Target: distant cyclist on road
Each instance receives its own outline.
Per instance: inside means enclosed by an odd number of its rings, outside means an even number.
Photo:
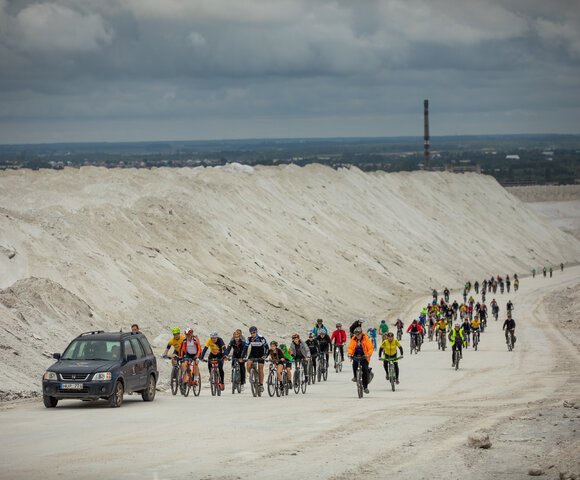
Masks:
[[[332,333],[331,340],[332,345],[333,343],[333,348],[338,350],[340,354],[341,361],[344,361],[344,345],[347,340],[346,332],[342,328],[342,324],[337,322],[336,326],[336,330]]]
[[[208,369],[211,374],[211,361],[217,361],[220,379],[220,386],[221,390],[224,390],[224,382],[225,376],[223,366],[224,360],[226,356],[225,352],[226,348],[225,344],[222,338],[215,331],[210,333],[210,337],[207,341],[201,354],[200,359],[202,362],[208,349],[210,350],[210,354],[208,356]]]
[[[260,388],[263,392],[264,362],[269,350],[267,341],[263,336],[259,335],[257,327],[253,326],[249,328],[250,335],[247,342],[248,349],[247,356],[248,360],[246,365],[248,374],[250,372],[254,361],[258,361],[258,368]]]
[[[504,322],[502,329],[503,330],[505,331],[506,343],[509,343],[509,337],[507,336],[511,336],[512,344],[515,348],[516,337],[515,336],[516,321],[512,318],[511,312],[509,312],[507,318]]]
[[[179,356],[186,359],[190,359],[193,367],[194,375],[194,382],[196,386],[199,382],[199,358],[201,351],[201,345],[198,337],[194,336],[192,328],[185,329],[185,337],[181,344],[179,352]],[[184,361],[181,366],[182,373],[185,371],[186,365]]]
[[[242,335],[242,331],[239,329],[233,333],[233,336],[226,350],[225,355],[229,356],[231,352],[232,365],[235,362],[241,362],[246,357],[247,349],[246,339]],[[244,388],[245,382],[246,373],[245,368],[240,368],[240,381],[242,388]]]
[[[369,364],[373,349],[372,343],[368,337],[363,333],[362,328],[358,327],[353,331],[354,335],[349,344],[348,353],[349,358],[353,361],[353,381],[356,382],[356,374],[359,364],[360,364],[362,371],[362,379],[364,392],[368,394],[369,372]]]
[[[462,349],[465,345],[465,339],[463,331],[460,324],[456,323],[449,336],[450,342],[452,346],[452,367],[455,367],[455,363],[453,357],[453,352],[458,351],[462,359]]]
[[[366,332],[373,344],[373,348],[376,349],[377,329],[374,327],[369,327]]]
[[[382,335],[389,332],[389,327],[386,321],[387,320],[381,320],[381,322],[379,326],[379,331],[380,335]]]
[[[328,334],[328,330],[327,329],[323,324],[323,319],[319,318],[315,326],[312,331],[315,337],[318,336],[320,331],[323,330]]]
[[[354,332],[356,328],[363,328],[362,325],[364,321],[364,319],[360,318],[354,322],[350,327],[349,329],[351,338],[354,336]]]

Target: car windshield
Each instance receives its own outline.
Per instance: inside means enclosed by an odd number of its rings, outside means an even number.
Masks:
[[[111,361],[120,359],[121,343],[118,341],[96,340],[84,339],[78,339],[73,341],[62,355],[62,359],[67,360],[107,360]]]

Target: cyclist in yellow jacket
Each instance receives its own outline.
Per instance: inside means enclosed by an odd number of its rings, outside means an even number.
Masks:
[[[462,349],[465,345],[465,340],[464,333],[459,323],[456,323],[454,327],[451,331],[449,337],[452,347],[452,367],[456,366],[453,360],[453,352],[458,350],[461,358],[462,358]]]
[[[383,361],[384,368],[388,379],[388,365],[389,361],[393,362],[395,371],[396,379],[396,383],[399,384],[399,373],[398,358],[402,358],[403,354],[403,348],[399,341],[394,338],[394,334],[390,332],[386,334],[386,338],[382,343],[379,350],[379,356]],[[397,357],[397,348],[399,348],[402,357]]]

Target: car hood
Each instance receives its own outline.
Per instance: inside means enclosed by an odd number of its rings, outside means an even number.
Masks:
[[[119,367],[119,362],[102,360],[60,360],[47,369],[56,373],[93,373],[112,370]]]

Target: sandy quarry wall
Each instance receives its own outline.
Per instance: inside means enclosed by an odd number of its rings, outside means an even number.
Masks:
[[[487,176],[474,174],[428,173],[364,173],[357,169],[334,170],[319,165],[252,168],[235,164],[216,168],[135,170],[87,168],[58,171],[0,171],[0,357],[9,370],[5,385],[19,385],[19,352],[34,350],[33,368],[42,373],[51,351],[61,351],[76,333],[93,329],[126,329],[136,321],[154,343],[162,347],[172,326],[191,326],[203,337],[216,328],[227,340],[234,328],[256,324],[272,337],[286,338],[292,330],[304,331],[320,316],[333,326],[336,320],[349,324],[358,317],[377,320],[396,317],[408,298],[445,286],[458,287],[469,278],[481,280],[493,274],[527,274],[532,268],[547,264],[572,263],[580,260],[580,242],[557,228]]]

